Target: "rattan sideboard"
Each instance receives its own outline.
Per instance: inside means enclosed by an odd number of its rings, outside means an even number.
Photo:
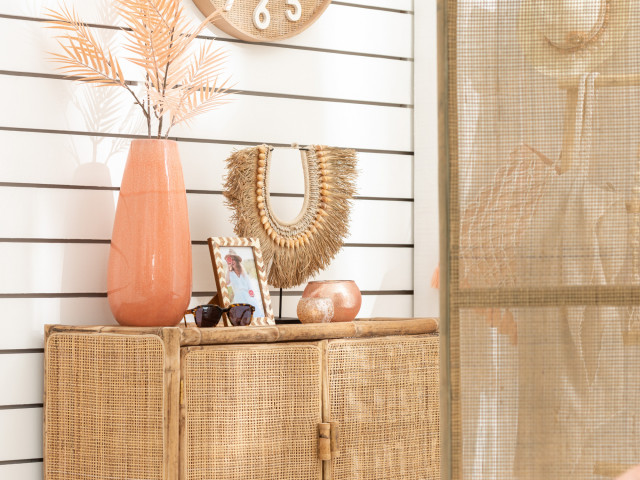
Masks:
[[[434,319],[370,320],[347,323],[199,329],[190,327],[152,328],[47,326],[45,334],[44,471],[45,480],[115,479],[192,480],[370,480],[439,479],[439,388],[437,323]]]

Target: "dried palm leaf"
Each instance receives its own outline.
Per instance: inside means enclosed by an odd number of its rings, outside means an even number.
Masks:
[[[118,61],[111,51],[98,43],[89,27],[78,19],[76,12],[63,6],[60,13],[49,10],[48,26],[65,32],[57,38],[63,52],[52,54],[53,60],[60,64],[60,69],[77,80],[102,86],[120,86],[126,88],[134,97],[136,102],[142,109],[147,120],[148,132],[151,137],[151,120],[153,114],[158,120],[158,137],[162,137],[163,119],[168,116],[168,127],[163,135],[168,136],[170,129],[180,122],[187,122],[196,116],[228,102],[222,98],[229,94],[228,80],[219,81],[227,55],[220,49],[214,49],[211,38],[195,52],[195,42],[216,14],[212,14],[197,25],[192,25],[186,16],[180,0],[117,0],[116,9],[128,28],[124,29],[127,41],[124,48],[131,54],[126,59],[143,70],[146,99],[140,100],[126,82]]]
[[[51,53],[52,60],[60,64],[59,69],[77,80],[101,86],[125,85],[125,79],[118,61],[108,49],[101,46],[87,25],[80,21],[75,10],[63,6],[60,13],[48,10],[49,17],[53,20],[48,22],[48,27],[68,32],[56,37],[65,54]]]
[[[193,117],[210,111],[224,104],[228,103],[228,100],[224,99],[228,94],[227,80],[222,84],[218,86],[216,81],[213,85],[209,85],[207,79],[200,84],[196,84],[186,90],[176,111],[172,113],[172,120],[171,127],[182,122],[189,122]]]
[[[183,122],[188,123],[192,118],[216,108],[228,102],[227,97],[230,88],[228,79],[218,86],[219,76],[226,58],[226,53],[220,49],[212,51],[213,44],[202,45],[198,54],[192,57],[181,73],[181,78],[178,84],[163,92],[150,90],[152,103],[160,112],[169,114],[170,122],[167,134],[174,125]]]

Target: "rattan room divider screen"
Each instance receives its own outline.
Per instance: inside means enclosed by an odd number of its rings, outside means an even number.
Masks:
[[[440,4],[440,118],[441,262],[443,479],[612,479],[640,461],[640,52],[640,3],[627,0],[442,0]]]
[[[434,319],[356,321],[348,323],[200,329],[194,328],[48,327],[45,345],[44,468],[45,480],[116,479],[179,480],[422,480],[439,479],[439,369],[437,323]]]

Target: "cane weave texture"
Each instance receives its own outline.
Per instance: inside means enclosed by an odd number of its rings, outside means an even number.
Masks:
[[[190,350],[185,356],[185,410],[186,480],[206,479],[211,480],[316,480],[321,478],[321,465],[317,452],[317,428],[321,422],[320,351],[317,344],[288,344],[227,347],[207,347]]]
[[[329,385],[330,421],[339,423],[341,456],[333,460],[333,480],[427,480],[440,478],[439,447],[439,375],[438,336],[410,337],[399,336],[368,340],[339,340],[328,342],[327,361]]]
[[[232,7],[228,12],[224,10],[227,0],[210,0],[215,7],[220,10],[224,19],[240,31],[262,40],[269,40],[286,38],[292,36],[298,31],[317,14],[318,10],[326,8],[327,0],[300,0],[301,16],[295,23],[287,19],[286,12],[293,12],[294,8],[284,0],[270,1],[266,7],[270,16],[269,26],[263,30],[257,28],[253,22],[253,15],[260,2],[259,0],[235,0]]]
[[[54,334],[48,338],[46,352],[44,476],[48,480],[115,479],[119,480],[148,479],[163,479],[163,393],[164,345],[158,336],[114,335]]]
[[[640,135],[640,3],[629,0],[447,0],[447,159],[442,164],[442,178],[445,257],[443,283],[445,366],[449,384],[445,444],[445,479],[556,480],[614,478],[640,459]]]

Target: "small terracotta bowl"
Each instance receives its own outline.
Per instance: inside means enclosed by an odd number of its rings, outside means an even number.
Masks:
[[[325,323],[330,322],[333,317],[334,313],[333,303],[330,298],[322,297],[309,297],[307,298],[301,298],[297,306],[297,313],[298,317],[302,323]]]

